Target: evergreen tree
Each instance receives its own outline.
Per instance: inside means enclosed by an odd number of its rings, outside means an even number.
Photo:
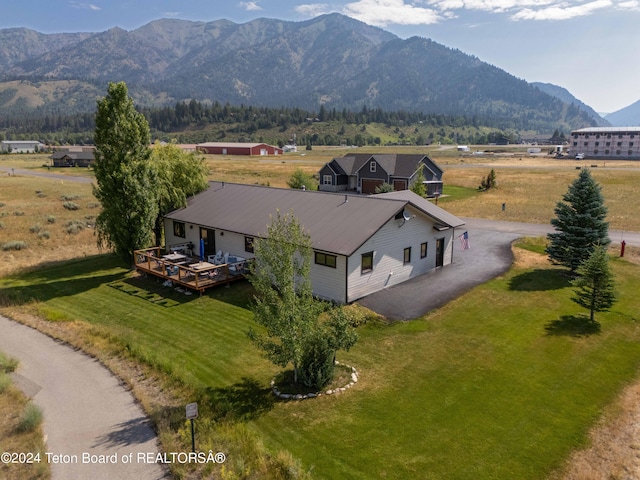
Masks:
[[[425,197],[427,193],[424,182],[425,178],[423,172],[423,166],[421,163],[419,167],[414,182],[411,186],[411,191],[422,197]]]
[[[303,187],[308,190],[313,190],[317,188],[317,185],[311,174],[305,173],[301,168],[297,168],[287,181],[288,186],[293,189],[302,189]]]
[[[97,183],[93,188],[94,194],[102,205],[102,210],[95,221],[99,246],[106,245],[127,261],[131,261],[135,249],[147,247],[151,242],[151,232],[158,213],[157,190],[157,177],[148,160],[150,152],[149,145],[150,134],[148,124],[143,115],[136,111],[124,82],[109,84],[106,97],[98,101],[96,117],[95,142],[95,175]]]
[[[572,282],[578,289],[572,299],[574,302],[590,311],[590,322],[595,322],[594,313],[599,312],[606,311],[615,303],[616,299],[613,274],[609,266],[607,253],[605,247],[598,245],[591,254],[577,269],[578,278]]]
[[[610,242],[608,235],[608,224],[605,220],[607,211],[601,192],[601,188],[592,177],[588,169],[583,168],[578,177],[570,186],[567,193],[563,197],[564,202],[558,202],[554,211],[557,217],[551,220],[556,232],[547,235],[549,242],[546,252],[552,262],[566,266],[573,272],[590,256],[597,244],[606,247]]]

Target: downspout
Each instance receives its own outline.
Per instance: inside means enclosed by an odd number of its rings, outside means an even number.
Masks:
[[[453,264],[453,255],[454,249],[452,244],[451,253],[451,259],[450,264]],[[455,238],[455,227],[453,227],[453,234],[451,238],[451,242],[453,243]]]
[[[345,256],[345,303],[348,303],[349,279],[348,274],[349,268],[348,270],[349,255]]]

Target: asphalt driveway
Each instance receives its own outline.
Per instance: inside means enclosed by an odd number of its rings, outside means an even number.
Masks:
[[[469,223],[457,231],[456,235],[468,230],[471,248],[463,251],[457,237],[454,244],[453,263],[442,268],[372,294],[358,301],[362,305],[389,319],[396,320],[407,320],[417,318],[445,304],[478,285],[500,275],[508,270],[513,260],[511,243],[523,234],[512,233],[478,228]]]

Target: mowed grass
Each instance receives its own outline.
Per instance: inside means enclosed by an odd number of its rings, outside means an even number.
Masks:
[[[122,266],[114,266],[114,257],[100,256],[1,280],[4,303],[20,303],[50,319],[84,321],[143,361],[170,374],[201,392],[204,413],[221,410],[214,404],[223,400],[242,413],[242,422],[261,435],[269,449],[290,451],[317,478],[541,479],[560,467],[570,452],[586,443],[586,432],[624,386],[635,379],[640,365],[639,290],[640,268],[617,258],[612,261],[621,299],[610,312],[597,315],[602,331],[582,331],[575,321],[582,312],[570,299],[572,290],[562,271],[544,264],[513,268],[508,274],[479,287],[427,317],[397,324],[370,324],[359,329],[360,341],[349,353],[339,353],[339,359],[358,368],[361,380],[348,392],[304,402],[274,402],[267,393],[270,378],[279,370],[264,360],[244,335],[252,322],[247,303],[251,293],[247,283],[214,290],[202,297],[186,297],[153,281],[135,278]]]

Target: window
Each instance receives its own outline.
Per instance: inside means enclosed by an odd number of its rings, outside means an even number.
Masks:
[[[574,141],[573,144],[573,146],[577,146],[578,144],[578,142]]]
[[[611,145],[611,142],[606,142],[606,145],[607,147]]]
[[[622,142],[617,142],[617,146],[619,147],[622,146]]]
[[[601,142],[595,142],[595,146],[599,146],[599,143]]]
[[[629,147],[633,147],[634,143],[635,142],[629,142]]]
[[[253,253],[254,251],[254,237],[245,236],[244,239],[245,246],[244,248],[246,252]]]
[[[186,237],[185,228],[185,224],[184,222],[180,222],[174,221],[173,224],[173,230],[174,236],[184,238]]]
[[[332,185],[332,176],[330,175],[323,175],[323,185]]]
[[[335,255],[332,255],[321,252],[315,252],[315,264],[327,266],[332,268],[336,268],[337,258]]]
[[[370,252],[362,254],[361,261],[361,273],[363,274],[372,272],[373,268],[373,252]]]
[[[377,165],[375,161],[371,161],[370,164],[370,171],[371,173],[375,173],[376,171]]]
[[[588,142],[584,142],[584,146],[588,146]]]
[[[421,244],[420,249],[420,258],[425,258],[427,255],[427,242],[425,242]]]
[[[403,260],[404,264],[410,263],[411,261],[411,247],[408,247],[404,249],[404,251]]]

